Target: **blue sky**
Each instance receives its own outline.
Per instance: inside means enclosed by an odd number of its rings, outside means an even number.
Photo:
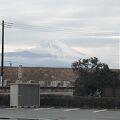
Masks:
[[[115,68],[119,68],[119,62],[120,48],[119,50],[120,42],[120,4],[120,0],[0,0],[0,21],[5,20],[6,22],[10,22],[14,23],[11,29],[5,29],[5,51],[12,51],[16,49],[27,48],[31,48],[31,47],[39,45],[40,42],[46,40],[51,40],[55,39],[63,42],[72,48],[78,51],[82,52],[91,56],[95,56],[99,58],[103,62],[107,63],[110,67]],[[0,32],[1,34],[1,29]]]

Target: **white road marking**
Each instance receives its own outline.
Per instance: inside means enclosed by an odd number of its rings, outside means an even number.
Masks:
[[[103,112],[107,111],[107,109],[102,109],[104,110],[99,110],[93,111],[94,113]]]
[[[38,118],[40,117],[36,118],[33,118],[29,117],[31,118],[27,117],[11,117],[8,119],[23,119],[30,120],[28,119],[35,120],[33,119],[37,120],[35,119],[42,120],[51,120],[53,119],[45,118]]]
[[[80,108],[75,108],[77,109],[69,109],[63,110],[64,112],[75,111],[80,110]]]
[[[4,108],[7,109],[17,109],[15,108]]]
[[[52,108],[38,108],[36,109],[33,110],[45,110],[54,109]]]

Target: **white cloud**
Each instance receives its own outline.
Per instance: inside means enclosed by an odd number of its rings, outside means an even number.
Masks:
[[[8,46],[17,46],[17,48],[33,46],[38,44],[43,40],[52,40],[54,39],[61,40],[67,44],[72,47],[84,47],[84,49],[94,48],[97,46],[98,50],[92,51],[90,52],[96,55],[99,53],[102,57],[102,53],[100,54],[101,49],[102,45],[104,47],[104,51],[106,47],[113,47],[110,49],[115,49],[119,46],[118,41],[119,41],[118,34],[120,30],[120,1],[118,0],[0,0],[0,13],[1,17],[0,20],[4,19],[5,21],[10,22],[31,25],[33,29],[29,30],[25,30],[21,29],[22,30],[9,29],[5,31],[5,42],[8,48],[12,49]],[[48,30],[47,32],[39,29],[39,30],[34,27],[42,26],[47,28]],[[103,55],[104,60],[108,59],[107,56]],[[109,50],[106,55],[110,52],[112,51],[110,50]],[[21,26],[25,29],[24,25]],[[0,38],[1,36],[1,30],[0,32]]]
[[[101,47],[101,49],[97,48],[98,47],[94,48],[89,48],[79,47],[81,48],[77,47],[74,47],[72,48],[78,51],[81,51],[86,54],[86,52],[88,56],[91,57],[98,57],[100,61],[105,63],[109,65],[110,68],[117,68],[118,69],[119,68],[120,69],[119,59],[120,53],[119,52],[119,48],[105,47]]]

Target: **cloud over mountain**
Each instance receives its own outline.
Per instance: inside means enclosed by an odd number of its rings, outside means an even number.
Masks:
[[[13,65],[17,65],[22,64],[24,66],[36,66],[55,67],[70,67],[72,62],[79,59],[80,58],[85,58],[86,56],[85,54],[78,52],[69,47],[65,44],[61,42],[56,40],[50,40],[52,41],[47,40],[49,41],[44,41],[39,44],[40,45],[26,50],[21,49],[21,50],[13,52],[9,52],[5,53],[5,60],[8,61],[12,61],[13,63]]]

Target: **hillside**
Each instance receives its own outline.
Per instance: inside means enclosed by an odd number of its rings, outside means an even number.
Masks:
[[[33,80],[37,81],[41,81],[45,80],[46,81],[53,80],[62,81],[67,80],[72,82],[75,81],[76,77],[72,70],[73,69],[67,68],[51,68],[35,67],[23,67],[22,70],[22,80],[24,81]],[[7,80],[16,81],[18,78],[18,67],[5,67],[4,71],[5,79]]]

